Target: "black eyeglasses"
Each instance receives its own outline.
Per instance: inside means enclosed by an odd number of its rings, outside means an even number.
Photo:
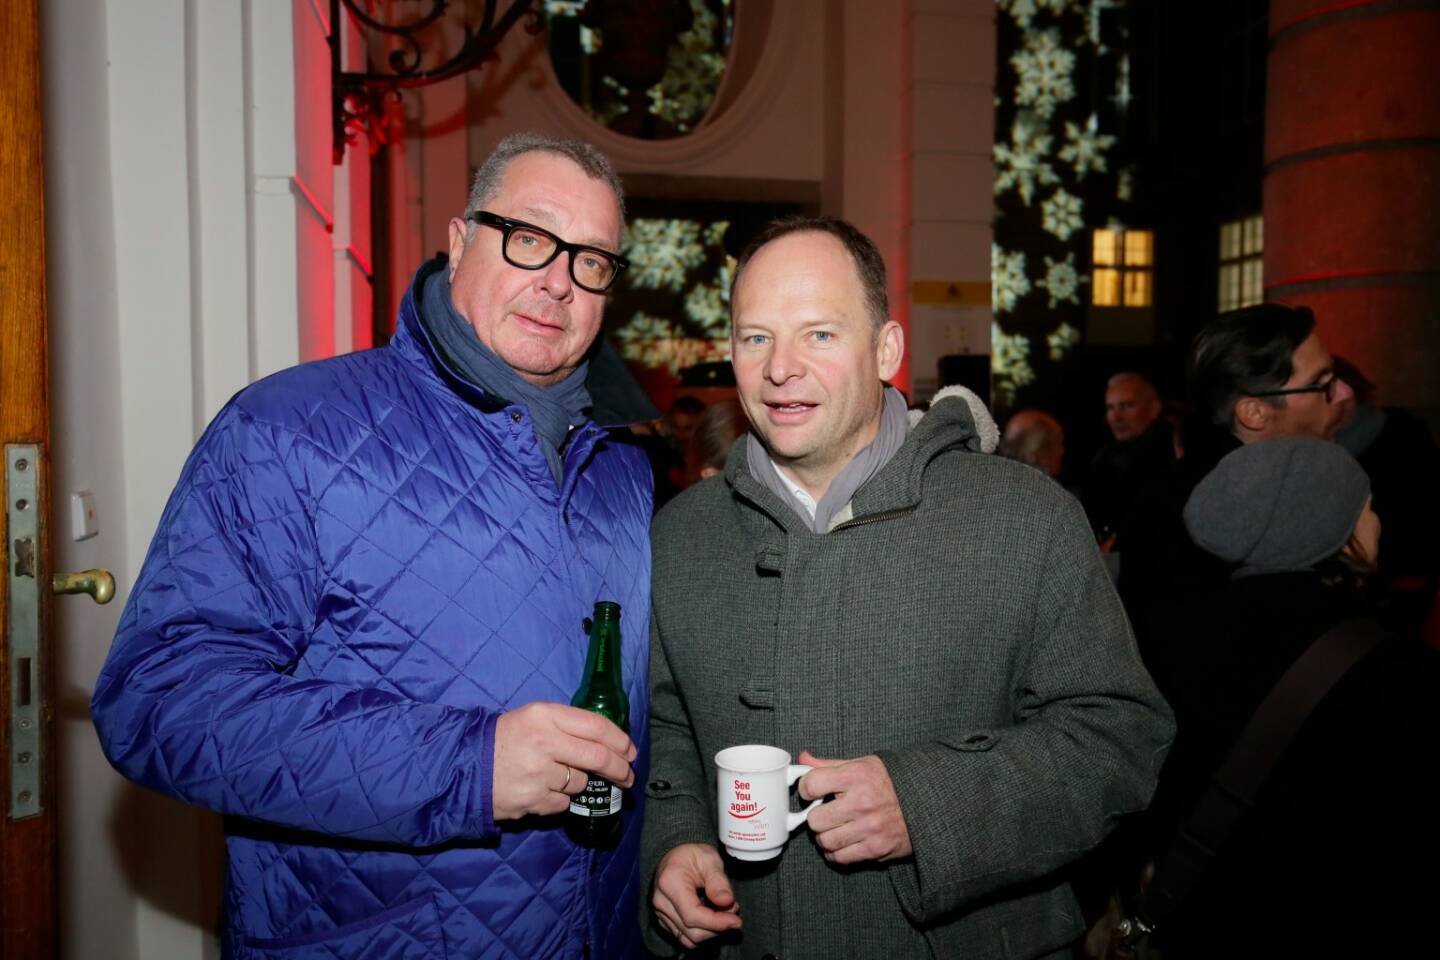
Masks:
[[[1333,374],[1328,379],[1321,383],[1317,383],[1307,386],[1280,389],[1256,392],[1247,395],[1257,398],[1283,396],[1294,394],[1317,393],[1323,393],[1326,403],[1332,402],[1334,389],[1339,377]]]
[[[566,242],[549,231],[521,221],[499,216],[486,211],[477,211],[467,216],[470,221],[502,230],[502,255],[509,264],[527,270],[538,270],[547,266],[562,253],[569,253],[569,274],[577,286],[592,293],[604,293],[629,262],[618,254],[593,246]]]

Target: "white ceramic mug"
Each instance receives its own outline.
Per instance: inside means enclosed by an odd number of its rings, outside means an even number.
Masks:
[[[791,832],[807,820],[808,813],[823,801],[817,799],[801,812],[790,812],[789,790],[798,778],[811,771],[810,766],[790,764],[790,754],[776,747],[750,744],[730,747],[715,754],[718,785],[718,836],[727,853],[738,860],[763,861],[779,855]]]

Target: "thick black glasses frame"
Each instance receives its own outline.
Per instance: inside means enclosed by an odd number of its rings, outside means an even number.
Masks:
[[[593,293],[605,293],[629,264],[627,259],[613,252],[589,245],[571,243],[563,240],[552,232],[526,222],[499,216],[484,210],[471,213],[468,219],[479,224],[502,230],[502,255],[507,263],[520,269],[533,270],[544,269],[562,253],[571,253],[568,263],[569,273],[573,282],[583,289]],[[518,228],[551,238],[555,246],[550,256],[539,264],[528,264],[516,262],[508,255],[508,243],[512,233]],[[587,285],[576,276],[574,254],[578,252],[589,252],[597,254],[615,263],[615,270],[606,284],[598,288]]]
[[[1323,393],[1327,403],[1331,401],[1333,389],[1338,377],[1332,373],[1330,378],[1323,383],[1318,383],[1307,386],[1264,391],[1248,394],[1248,396],[1259,398],[1310,393]]]

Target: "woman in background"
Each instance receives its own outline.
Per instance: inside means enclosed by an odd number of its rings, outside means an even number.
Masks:
[[[1440,811],[1429,786],[1440,735],[1440,655],[1409,637],[1391,637],[1347,670],[1304,722],[1230,837],[1156,940],[1167,960],[1195,957],[1394,956],[1398,947],[1434,941],[1427,890],[1433,892],[1440,845]],[[1176,713],[1177,735],[1149,815],[1151,856],[1160,857],[1254,713],[1286,670],[1320,637],[1342,621],[1373,614],[1371,582],[1378,557],[1379,523],[1370,507],[1370,483],[1363,469],[1339,445],[1311,438],[1288,437],[1244,445],[1225,456],[1195,489],[1184,510],[1185,525],[1196,544],[1234,567],[1229,583],[1192,595],[1151,626],[1147,665]],[[1412,870],[1423,880],[1399,880]]]

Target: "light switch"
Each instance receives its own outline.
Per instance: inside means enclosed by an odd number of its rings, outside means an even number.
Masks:
[[[70,494],[70,521],[73,541],[81,541],[89,539],[97,535],[99,531],[94,495],[89,490]]]

